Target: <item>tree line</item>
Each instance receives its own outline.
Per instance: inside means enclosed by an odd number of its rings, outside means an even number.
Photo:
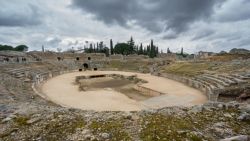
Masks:
[[[1,45],[0,43],[0,51],[4,51],[8,50],[11,51],[18,51],[22,52],[23,51],[27,51],[28,49],[29,48],[25,45],[19,45],[15,47],[8,45]]]
[[[101,41],[102,42],[97,42],[96,44],[90,43],[89,47],[85,47],[84,50],[85,53],[105,53],[107,57],[108,56],[109,56],[110,49],[104,45],[105,44]]]
[[[87,46],[84,50],[87,53],[105,53],[106,55],[107,56],[116,54],[129,55],[133,54],[142,55],[146,55],[150,57],[150,58],[154,58],[155,57],[159,54],[159,50],[157,46],[155,46],[153,40],[151,40],[150,44],[145,47],[142,44],[142,43],[139,45],[135,45],[135,43],[133,37],[131,37],[129,41],[125,43],[117,43],[114,47],[113,45],[113,41],[114,40],[110,39],[110,48],[106,47],[103,43],[103,42],[98,43],[94,44],[91,43],[88,48]]]

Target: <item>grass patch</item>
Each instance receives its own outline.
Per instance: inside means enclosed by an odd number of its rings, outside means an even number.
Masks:
[[[187,115],[183,116],[178,115],[163,115],[158,113],[151,115],[147,115],[142,118],[142,122],[141,124],[143,128],[140,134],[141,139],[145,141],[151,141],[174,140],[178,141],[187,140],[195,141],[206,140],[215,140],[219,134],[214,132],[214,130],[206,130],[209,129],[215,129],[216,123],[220,123],[227,128],[232,129],[234,133],[239,134],[250,134],[250,126],[249,122],[241,122],[236,119],[240,115],[240,111],[234,108],[230,108],[222,110],[205,110],[201,112],[195,113],[191,113]],[[198,133],[202,132],[202,134]]]
[[[182,75],[191,77],[197,75],[203,74],[203,71],[208,70],[212,70],[212,65],[207,63],[198,63],[182,62],[178,62],[180,63],[176,63],[166,67],[163,72],[168,73],[179,75]]]
[[[98,135],[100,133],[107,133],[111,135],[111,139],[109,140],[115,141],[119,141],[121,140],[125,141],[127,140],[131,140],[131,138],[128,133],[124,131],[124,126],[122,122],[123,121],[117,121],[119,120],[114,121],[112,120],[109,120],[105,121],[94,121],[90,124],[90,128],[92,129],[94,134]]]
[[[115,68],[119,70],[135,71],[139,71],[141,67],[142,68],[144,69],[142,70],[148,71],[148,70],[147,66],[151,63],[150,62],[136,61],[123,61],[117,60],[113,60],[105,67],[108,68]]]
[[[27,117],[19,116],[13,120],[20,126],[23,126],[28,125],[27,122],[29,119]]]
[[[29,134],[27,134],[25,135],[25,139],[27,140],[31,140],[35,139],[39,137],[43,140],[53,141],[58,140],[66,140],[67,136],[71,134],[75,133],[76,129],[85,127],[86,123],[83,118],[82,118],[79,116],[75,116],[74,118],[68,117],[58,117],[58,115],[56,113],[52,119],[46,119],[46,123],[45,121],[37,123],[39,127],[40,128],[34,128],[32,129],[32,133],[29,133],[30,131],[29,129],[25,128],[21,129],[24,130],[22,131]],[[36,125],[31,125],[28,127],[34,126],[38,126]]]
[[[174,140],[179,141],[187,139],[192,140],[201,140],[201,138],[191,133],[194,127],[192,121],[188,118],[180,118],[172,116],[166,116],[159,114],[153,114],[155,115],[146,116],[143,118],[142,125],[144,125],[143,129],[140,135],[141,139],[145,141],[159,141],[166,140],[166,141],[170,140]]]

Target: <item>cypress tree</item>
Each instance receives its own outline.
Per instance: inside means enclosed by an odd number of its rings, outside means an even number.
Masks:
[[[89,52],[92,53],[93,53],[93,47],[92,43],[90,43]]]
[[[94,47],[93,50],[95,54],[96,52],[96,50],[95,45],[94,43]]]
[[[154,58],[156,55],[155,51],[156,53],[155,48],[155,47],[153,43],[153,40],[151,40],[150,48],[150,52],[149,56],[150,58]]]
[[[159,53],[159,51],[158,47],[156,47],[155,52],[155,58]]]
[[[167,53],[171,53],[171,52],[169,48],[167,48]]]
[[[129,48],[128,53],[131,54],[135,52],[135,43],[132,36],[131,36],[130,40],[128,42]]]
[[[148,56],[150,56],[150,46],[148,44],[147,47],[146,51]]]
[[[99,43],[97,41],[96,48],[97,46],[96,51],[98,54],[99,52]]]
[[[113,55],[114,54],[113,43],[112,39],[110,39],[110,47],[111,55]]]
[[[144,54],[143,49],[142,42],[140,45],[139,51],[139,55]]]

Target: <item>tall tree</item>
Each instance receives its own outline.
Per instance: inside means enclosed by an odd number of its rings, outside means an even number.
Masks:
[[[155,47],[153,43],[153,40],[151,40],[150,49],[149,57],[152,58],[154,58],[156,56],[156,52]]]
[[[167,52],[168,54],[171,53],[170,49],[168,48],[167,47]]]
[[[102,51],[104,47],[104,45],[103,41],[100,41],[99,46],[99,50]]]
[[[89,52],[92,53],[94,52],[92,43],[90,43]]]
[[[142,55],[143,53],[143,47],[141,42],[139,49],[139,55]]]
[[[150,55],[150,47],[151,46],[147,45],[146,52],[149,57]]]
[[[132,36],[131,37],[129,41],[128,42],[129,48],[128,52],[129,50],[129,54],[133,54],[135,51],[135,43]]]
[[[97,41],[96,46],[96,52],[99,53],[99,43]]]
[[[44,45],[42,45],[42,52],[45,52]]]
[[[181,55],[183,56],[184,55],[183,48],[182,46],[181,51]]]
[[[111,55],[113,55],[114,54],[113,43],[112,39],[110,39],[110,47]]]
[[[129,54],[130,46],[126,43],[117,43],[114,48],[114,53],[119,54],[125,55],[129,55],[130,53]]]
[[[17,51],[28,51],[28,47],[25,45],[19,45],[15,47],[14,50]]]
[[[155,58],[159,53],[159,48],[157,46],[155,49]]]
[[[94,49],[93,47],[94,53],[96,53],[96,48],[94,43]]]
[[[135,48],[136,48],[136,54],[139,55],[139,48],[137,44]]]

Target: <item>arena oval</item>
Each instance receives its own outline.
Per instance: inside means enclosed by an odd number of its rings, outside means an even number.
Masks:
[[[187,86],[179,82],[165,78],[161,77],[155,76],[148,74],[130,72],[116,71],[85,71],[81,72],[73,72],[60,75],[52,78],[45,82],[41,87],[42,94],[50,100],[62,106],[67,107],[76,108],[85,110],[106,111],[136,111],[148,109],[156,109],[165,107],[178,106],[190,106],[202,104],[206,102],[207,98],[205,94],[198,90]],[[111,88],[106,88],[95,90],[79,91],[79,87],[76,83],[76,77],[83,76],[108,75],[113,74],[125,76],[135,76],[139,79],[143,80],[147,83],[139,84],[135,84],[134,87],[137,90],[142,92],[142,94],[150,96],[151,97],[144,100],[139,100],[133,99],[122,93]]]

